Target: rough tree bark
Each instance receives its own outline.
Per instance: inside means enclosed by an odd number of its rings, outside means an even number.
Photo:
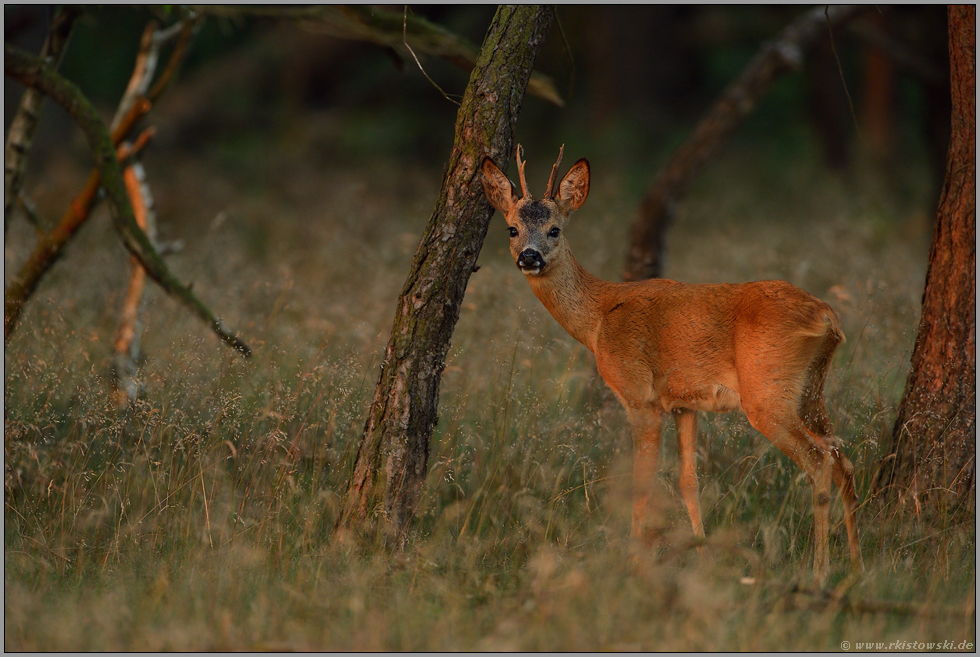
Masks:
[[[645,196],[632,227],[623,280],[634,281],[662,275],[662,255],[664,234],[671,221],[675,207],[695,177],[740,123],[751,114],[760,100],[779,76],[801,66],[803,53],[826,28],[846,21],[863,8],[853,6],[833,6],[812,9],[790,24],[777,39],[765,45],[701,120],[688,138],[660,171]]]
[[[919,329],[911,361],[911,368],[893,432],[892,444],[884,460],[878,484],[879,491],[908,496],[918,504],[925,497],[938,497],[937,493],[950,492],[973,500],[975,485],[976,435],[976,102],[975,52],[976,8],[972,5],[948,7],[950,68],[952,103],[951,136],[947,159],[946,175],[931,246]]]
[[[500,6],[491,23],[457,114],[454,145],[437,204],[420,242],[406,283],[398,301],[394,322],[356,460],[337,523],[338,530],[374,537],[388,545],[402,546],[426,477],[430,436],[436,424],[440,379],[469,276],[474,269],[493,211],[485,199],[480,180],[479,166],[486,155],[505,167],[511,151],[516,121],[536,56],[553,20],[553,8],[544,6]]]

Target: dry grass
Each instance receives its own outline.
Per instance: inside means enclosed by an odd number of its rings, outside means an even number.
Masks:
[[[918,613],[869,611],[791,593],[793,584],[807,584],[810,566],[810,492],[803,475],[736,416],[704,418],[698,456],[708,540],[704,563],[690,548],[690,530],[676,488],[676,449],[668,433],[662,460],[663,546],[644,558],[627,558],[629,442],[622,412],[600,409],[591,356],[546,314],[508,258],[502,224],[495,220],[466,298],[444,378],[441,411],[415,536],[405,553],[391,555],[330,540],[332,523],[358,440],[397,294],[438,189],[439,171],[405,169],[386,161],[350,168],[316,162],[314,134],[306,148],[278,150],[263,142],[228,154],[148,163],[169,232],[188,241],[172,266],[256,348],[255,360],[244,364],[155,289],[146,312],[146,395],[132,411],[120,414],[110,407],[106,381],[109,347],[127,264],[104,216],[89,227],[38,293],[5,354],[5,650],[838,650],[842,641],[975,641],[975,516],[942,503],[923,511],[866,496],[906,375],[924,276],[931,200],[892,204],[869,183],[838,180],[799,157],[768,172],[764,147],[724,157],[699,182],[670,236],[668,276],[687,281],[737,281],[779,276],[802,286],[839,309],[848,339],[835,361],[827,392],[831,415],[857,470],[867,575],[848,581],[840,508],[834,507],[833,583],[853,599],[915,604]],[[601,276],[617,278],[635,198],[623,198],[630,174],[595,158],[593,196],[569,227],[569,238],[582,263]],[[22,256],[29,230],[15,225],[5,245],[7,276]]]

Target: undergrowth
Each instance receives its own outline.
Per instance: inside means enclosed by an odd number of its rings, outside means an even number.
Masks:
[[[399,170],[313,172],[285,163],[276,192],[199,198],[197,226],[177,227],[195,238],[173,263],[256,349],[251,363],[225,352],[201,326],[153,290],[146,308],[144,395],[124,412],[110,405],[107,354],[126,258],[103,246],[108,232],[94,227],[60,266],[73,275],[53,278],[32,303],[5,354],[5,507],[4,528],[5,650],[839,650],[843,641],[975,641],[975,515],[941,498],[928,507],[871,496],[871,486],[907,372],[928,245],[920,214],[864,199],[831,176],[799,162],[774,184],[754,181],[740,158],[722,158],[692,194],[669,237],[668,276],[694,282],[785,278],[828,300],[840,313],[848,340],[838,352],[826,389],[830,416],[855,468],[861,504],[859,520],[867,573],[849,577],[840,503],[833,506],[831,589],[847,597],[829,600],[811,587],[812,525],[809,487],[802,473],[737,415],[702,416],[697,456],[707,540],[699,557],[677,489],[677,458],[672,427],[665,434],[659,483],[662,537],[655,551],[634,555],[627,544],[630,446],[624,413],[607,403],[590,354],[563,332],[534,299],[508,257],[500,217],[494,219],[478,271],[471,280],[442,384],[441,417],[431,444],[428,479],[408,548],[394,553],[334,538],[333,526],[356,451],[395,301],[439,176]],[[633,200],[620,198],[623,176],[595,161],[597,185],[568,230],[574,252],[593,273],[616,279]],[[189,193],[205,183],[191,161],[169,183]],[[324,205],[316,180],[330,178],[337,200]],[[226,213],[220,221],[203,214],[217,208]]]

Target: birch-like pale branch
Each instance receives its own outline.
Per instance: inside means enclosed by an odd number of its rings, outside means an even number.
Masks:
[[[250,348],[215,315],[191,290],[176,279],[137,223],[126,190],[110,134],[98,114],[76,85],[65,79],[54,71],[42,60],[12,46],[5,45],[5,73],[22,84],[40,90],[64,108],[80,127],[96,160],[103,188],[109,198],[113,222],[124,245],[141,263],[149,275],[169,294],[173,295],[207,324],[223,341],[247,358],[251,352]]]
[[[5,190],[4,213],[4,225],[5,235],[14,209],[17,205],[20,195],[25,164],[40,114],[43,95],[34,89],[28,88],[23,95],[8,130],[4,154],[4,186]],[[56,67],[65,49],[74,23],[81,10],[78,7],[64,6],[54,15],[49,32],[41,51],[41,57],[52,62]],[[29,202],[25,202],[25,207],[30,207]]]

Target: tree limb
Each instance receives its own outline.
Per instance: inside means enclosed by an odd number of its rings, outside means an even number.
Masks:
[[[742,72],[724,91],[716,102],[701,119],[689,137],[660,170],[644,198],[631,230],[630,242],[623,280],[632,281],[661,276],[663,239],[676,206],[695,177],[734,131],[754,110],[760,100],[779,76],[801,66],[804,50],[810,46],[822,30],[845,21],[860,12],[865,7],[836,5],[811,9],[791,23],[776,39],[764,45]]]
[[[130,256],[130,278],[114,345],[115,355],[113,368],[115,377],[117,406],[123,407],[135,401],[141,387],[138,378],[141,339],[139,313],[145,285],[146,271],[134,256]],[[124,181],[134,212],[137,223],[146,234],[151,244],[156,247],[156,229],[152,195],[145,180],[145,173],[139,161],[132,161],[123,171]],[[131,147],[134,152],[139,145],[139,141]],[[144,132],[141,138],[148,133]]]
[[[4,341],[9,341],[23,308],[46,273],[61,256],[66,245],[88,218],[97,198],[101,183],[101,176],[98,169],[94,169],[81,193],[74,199],[58,224],[49,231],[40,234],[34,250],[5,290]],[[112,144],[119,144],[138,121],[150,108],[150,103],[143,99],[134,104],[125,118],[112,134]]]
[[[4,184],[5,190],[4,213],[4,227],[5,235],[21,190],[26,156],[30,149],[40,113],[43,95],[35,89],[28,88],[24,93],[12,120],[8,131],[4,155]],[[81,14],[81,8],[67,5],[59,9],[52,20],[49,33],[41,51],[41,58],[49,61],[57,66],[65,49],[75,20]]]
[[[55,72],[41,60],[11,46],[5,45],[5,71],[7,75],[27,86],[40,90],[62,106],[81,128],[95,157],[103,187],[110,198],[113,222],[126,248],[137,257],[147,272],[165,291],[174,296],[205,322],[223,341],[246,357],[250,355],[250,348],[223,324],[192,292],[175,278],[136,222],[127,194],[110,135],[98,114],[78,88]],[[7,318],[5,312],[5,341],[7,338]]]
[[[292,20],[302,28],[340,38],[367,41],[395,51],[404,58],[411,56],[403,42],[403,13],[371,6],[351,5],[289,7],[252,5],[236,6],[224,5],[195,7],[195,11],[218,16],[249,16]],[[416,51],[441,57],[467,71],[473,70],[479,51],[472,43],[446,29],[423,18],[408,15],[405,30],[408,44]],[[561,107],[566,104],[549,76],[534,71],[528,83],[527,92]]]

